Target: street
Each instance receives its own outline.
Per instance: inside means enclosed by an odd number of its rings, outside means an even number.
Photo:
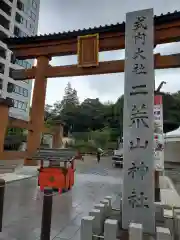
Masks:
[[[105,196],[110,195],[115,199],[117,195],[121,192],[122,174],[122,170],[111,166],[111,157],[103,157],[99,165],[96,163],[95,157],[87,157],[84,162],[77,162],[76,171],[76,177],[75,184],[72,190],[64,194],[60,195],[56,193],[53,199],[53,205],[51,239],[58,240],[64,240],[69,239],[76,240],[80,240],[80,223],[82,217],[88,215],[89,211],[93,208],[93,205],[100,202]],[[40,238],[41,221],[42,213],[42,201],[43,197],[41,193],[38,199],[35,199],[37,188],[37,178],[30,178],[32,179],[23,180],[7,184],[6,189],[4,209],[3,232],[9,235],[9,240],[12,238],[18,240],[35,240]]]

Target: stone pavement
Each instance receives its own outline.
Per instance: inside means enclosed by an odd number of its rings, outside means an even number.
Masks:
[[[81,218],[89,213],[95,203],[99,203],[105,196],[109,195],[113,196],[116,200],[114,203],[114,208],[119,208],[122,179],[122,170],[118,168],[113,168],[111,164],[111,157],[103,157],[99,165],[97,163],[95,158],[87,156],[84,162],[76,161],[76,178],[75,185],[71,191],[62,195],[56,194],[53,198],[53,205],[52,224],[51,239],[58,240],[80,240],[80,226]],[[9,183],[6,188],[4,212],[3,231],[4,234],[9,235],[5,239],[11,240],[11,238],[18,240],[37,240],[40,238],[40,234],[42,210],[42,201],[43,197],[41,193],[40,196],[36,201],[35,198],[37,191],[37,178],[32,176],[37,176],[37,167],[23,167],[18,169],[13,173],[9,174],[5,174],[2,176]],[[169,181],[165,181],[162,185],[161,193],[164,197],[163,198],[169,202],[173,202],[172,194],[169,194],[171,190],[169,187]],[[16,180],[20,180],[25,178],[30,178],[23,181],[14,181]]]
[[[16,169],[15,170],[15,171],[11,173],[2,173],[0,174],[0,178],[4,179],[6,183],[9,183],[15,181],[26,179],[36,176],[37,176],[37,167],[21,167]]]
[[[51,239],[58,240],[80,240],[80,226],[81,218],[89,213],[94,204],[98,203],[107,195],[114,196],[114,200],[118,194],[119,195],[121,191],[122,175],[122,169],[113,169],[111,165],[111,158],[103,158],[100,164],[96,163],[95,159],[89,159],[85,162],[83,167],[79,167],[80,163],[77,164],[76,179],[76,183],[72,190],[67,193],[61,195],[57,194],[53,197],[53,205],[52,224]],[[13,238],[17,240],[35,240],[40,238],[41,219],[42,209],[42,200],[43,196],[41,194],[39,199],[35,200],[34,196],[35,196],[37,189],[37,179],[35,177],[22,181],[18,181],[10,183],[6,186],[5,203],[4,210],[3,233],[8,235],[8,239]]]

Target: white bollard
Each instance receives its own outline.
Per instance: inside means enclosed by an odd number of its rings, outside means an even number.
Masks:
[[[93,233],[96,235],[100,235],[102,233],[101,222],[101,213],[99,209],[94,209],[90,211],[89,214],[89,215],[94,217],[95,218],[93,224]]]
[[[130,223],[129,228],[129,240],[142,240],[143,238],[143,231],[142,224],[136,223]]]
[[[117,237],[118,221],[116,220],[108,219],[105,221],[104,230],[104,240],[116,240],[117,238]]]
[[[106,196],[105,199],[106,200],[110,201],[109,202],[109,206],[112,207],[112,197],[110,196]]]
[[[156,227],[156,239],[159,240],[171,240],[172,239],[171,236],[170,230],[167,228],[160,227]]]
[[[164,211],[163,204],[160,202],[155,202],[155,206],[156,212],[155,213],[156,221],[162,222],[163,220],[164,222]]]
[[[122,213],[122,196],[120,199],[120,210]]]
[[[111,215],[112,209],[112,197],[111,196],[107,196],[106,195],[105,200],[108,200],[109,204],[108,203],[109,209],[109,211],[108,209],[109,213],[109,217]]]
[[[81,221],[81,233],[80,231],[81,236],[81,240],[92,240],[93,238],[93,225],[94,217],[90,216],[86,216],[88,217],[83,217]]]
[[[175,228],[175,233],[176,239],[180,239],[180,215],[175,216],[175,220],[174,218],[175,224],[174,222]]]
[[[98,204],[94,205],[95,210],[96,209],[99,209],[101,213],[102,220],[105,220],[105,205],[103,204]]]
[[[105,200],[100,201],[100,203],[105,205],[105,219],[110,216],[108,215],[110,214],[109,211],[109,201],[104,199]]]
[[[105,205],[103,204],[97,204],[93,207],[96,209],[100,210],[101,222],[101,230],[102,232],[104,228],[105,214]]]

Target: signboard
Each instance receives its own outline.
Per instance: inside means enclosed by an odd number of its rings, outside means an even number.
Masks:
[[[162,96],[158,95],[154,97],[154,158],[155,170],[158,171],[163,171],[164,169],[164,144],[163,125],[163,109],[162,100]]]
[[[130,222],[139,223],[143,224],[143,231],[147,233],[155,233],[155,218],[154,195],[154,167],[154,152],[153,148],[154,144],[153,138],[154,134],[154,117],[153,113],[154,103],[154,66],[153,47],[154,49],[153,8],[145,10],[127,13],[126,17],[125,62],[125,79],[124,102],[123,136],[124,138],[124,175],[123,188],[122,211],[122,227],[128,230]]]

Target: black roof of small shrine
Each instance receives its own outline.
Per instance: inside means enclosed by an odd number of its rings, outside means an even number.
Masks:
[[[96,27],[85,29],[81,29],[72,31],[62,32],[50,34],[32,36],[22,37],[15,37],[5,38],[1,40],[5,42],[5,43],[10,44],[17,44],[15,43],[22,44],[30,43],[40,41],[60,40],[66,40],[71,38],[85,35],[98,33],[123,32],[125,31],[125,22],[121,22],[123,23],[120,23],[108,25]],[[162,14],[158,16],[154,15],[154,22],[155,26],[167,23],[170,23],[179,19],[180,21],[180,11],[176,11],[172,13],[168,12],[167,14]]]

